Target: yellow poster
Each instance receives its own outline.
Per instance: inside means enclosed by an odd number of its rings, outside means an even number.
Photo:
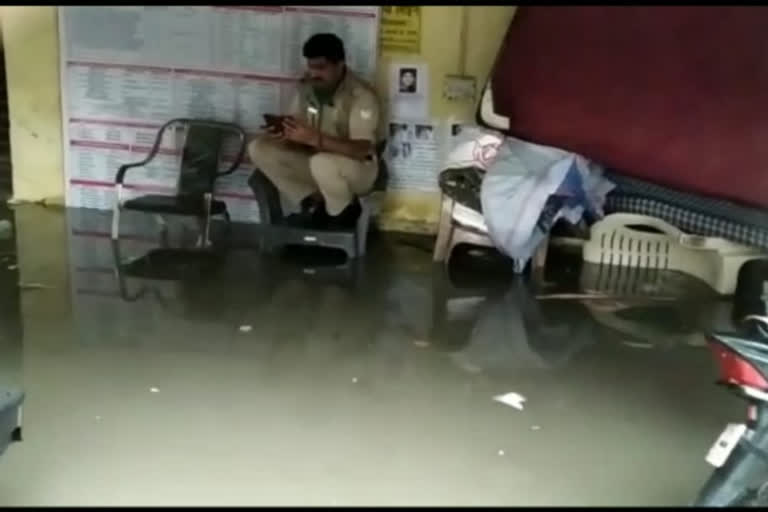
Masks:
[[[419,54],[421,39],[421,7],[415,6],[381,6],[380,42],[383,55]]]

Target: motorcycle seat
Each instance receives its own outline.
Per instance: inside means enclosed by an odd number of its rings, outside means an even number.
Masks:
[[[714,333],[712,336],[716,341],[730,349],[744,359],[750,362],[763,377],[768,381],[768,342],[731,334]]]

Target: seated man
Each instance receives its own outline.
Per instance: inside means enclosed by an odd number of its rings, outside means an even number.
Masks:
[[[307,59],[308,71],[300,83],[288,116],[282,120],[281,127],[272,126],[267,133],[255,139],[248,147],[251,160],[288,199],[300,205],[302,212],[291,220],[304,226],[338,229],[353,228],[361,212],[361,206],[356,196],[371,191],[377,176],[376,139],[379,117],[379,101],[371,87],[349,71],[345,63],[345,51],[342,41],[334,34],[316,34],[303,45],[303,56]]]

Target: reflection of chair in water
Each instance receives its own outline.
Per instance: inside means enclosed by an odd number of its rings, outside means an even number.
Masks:
[[[473,276],[471,271],[456,264],[459,260],[455,260],[450,266],[434,265],[432,287],[432,323],[430,331],[430,340],[436,347],[446,350],[456,350],[468,343],[470,334],[480,310],[490,297],[497,296],[505,290],[511,276],[494,272],[495,276]]]
[[[578,352],[590,345],[593,340],[594,324],[588,316],[583,305],[575,302],[537,301],[534,295],[534,287],[518,278],[493,288],[459,290],[436,271],[433,318],[431,341],[438,348],[452,352],[452,359],[467,371],[502,371],[528,369],[551,369],[565,364]]]
[[[135,302],[151,296],[163,309],[168,309],[175,298],[165,296],[162,289],[167,288],[166,284],[183,281],[198,276],[203,269],[213,267],[219,262],[219,258],[211,258],[200,260],[181,259],[177,261],[167,261],[167,253],[160,251],[150,251],[140,257],[124,262],[121,253],[119,244],[115,239],[112,243],[112,251],[114,259],[114,269],[121,297],[128,302]],[[128,282],[129,277],[141,283],[133,289],[137,291],[131,291]]]
[[[225,202],[214,199],[214,187],[217,179],[235,171],[241,163],[245,150],[245,132],[238,125],[213,121],[186,119],[173,119],[162,126],[157,133],[153,146],[145,159],[139,162],[122,165],[116,174],[116,199],[112,222],[112,240],[119,240],[120,218],[121,210],[131,210],[160,215],[177,215],[197,217],[201,230],[200,244],[204,250],[209,248],[211,219],[214,216],[223,216],[228,223],[230,219]],[[123,199],[126,173],[131,169],[145,166],[151,163],[160,150],[162,139],[170,127],[186,128],[176,195],[149,194],[131,199]],[[223,171],[219,170],[223,147],[228,133],[236,136],[239,140],[239,147],[232,163]]]

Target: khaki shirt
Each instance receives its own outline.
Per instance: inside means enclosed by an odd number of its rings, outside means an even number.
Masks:
[[[351,71],[347,70],[345,77],[339,85],[333,96],[331,104],[322,104],[316,97],[310,83],[304,80],[299,83],[298,89],[291,103],[289,114],[305,121],[317,128],[324,134],[351,140],[368,140],[375,144],[378,139],[378,130],[380,115],[380,107],[378,98],[371,86],[354,75]]]

